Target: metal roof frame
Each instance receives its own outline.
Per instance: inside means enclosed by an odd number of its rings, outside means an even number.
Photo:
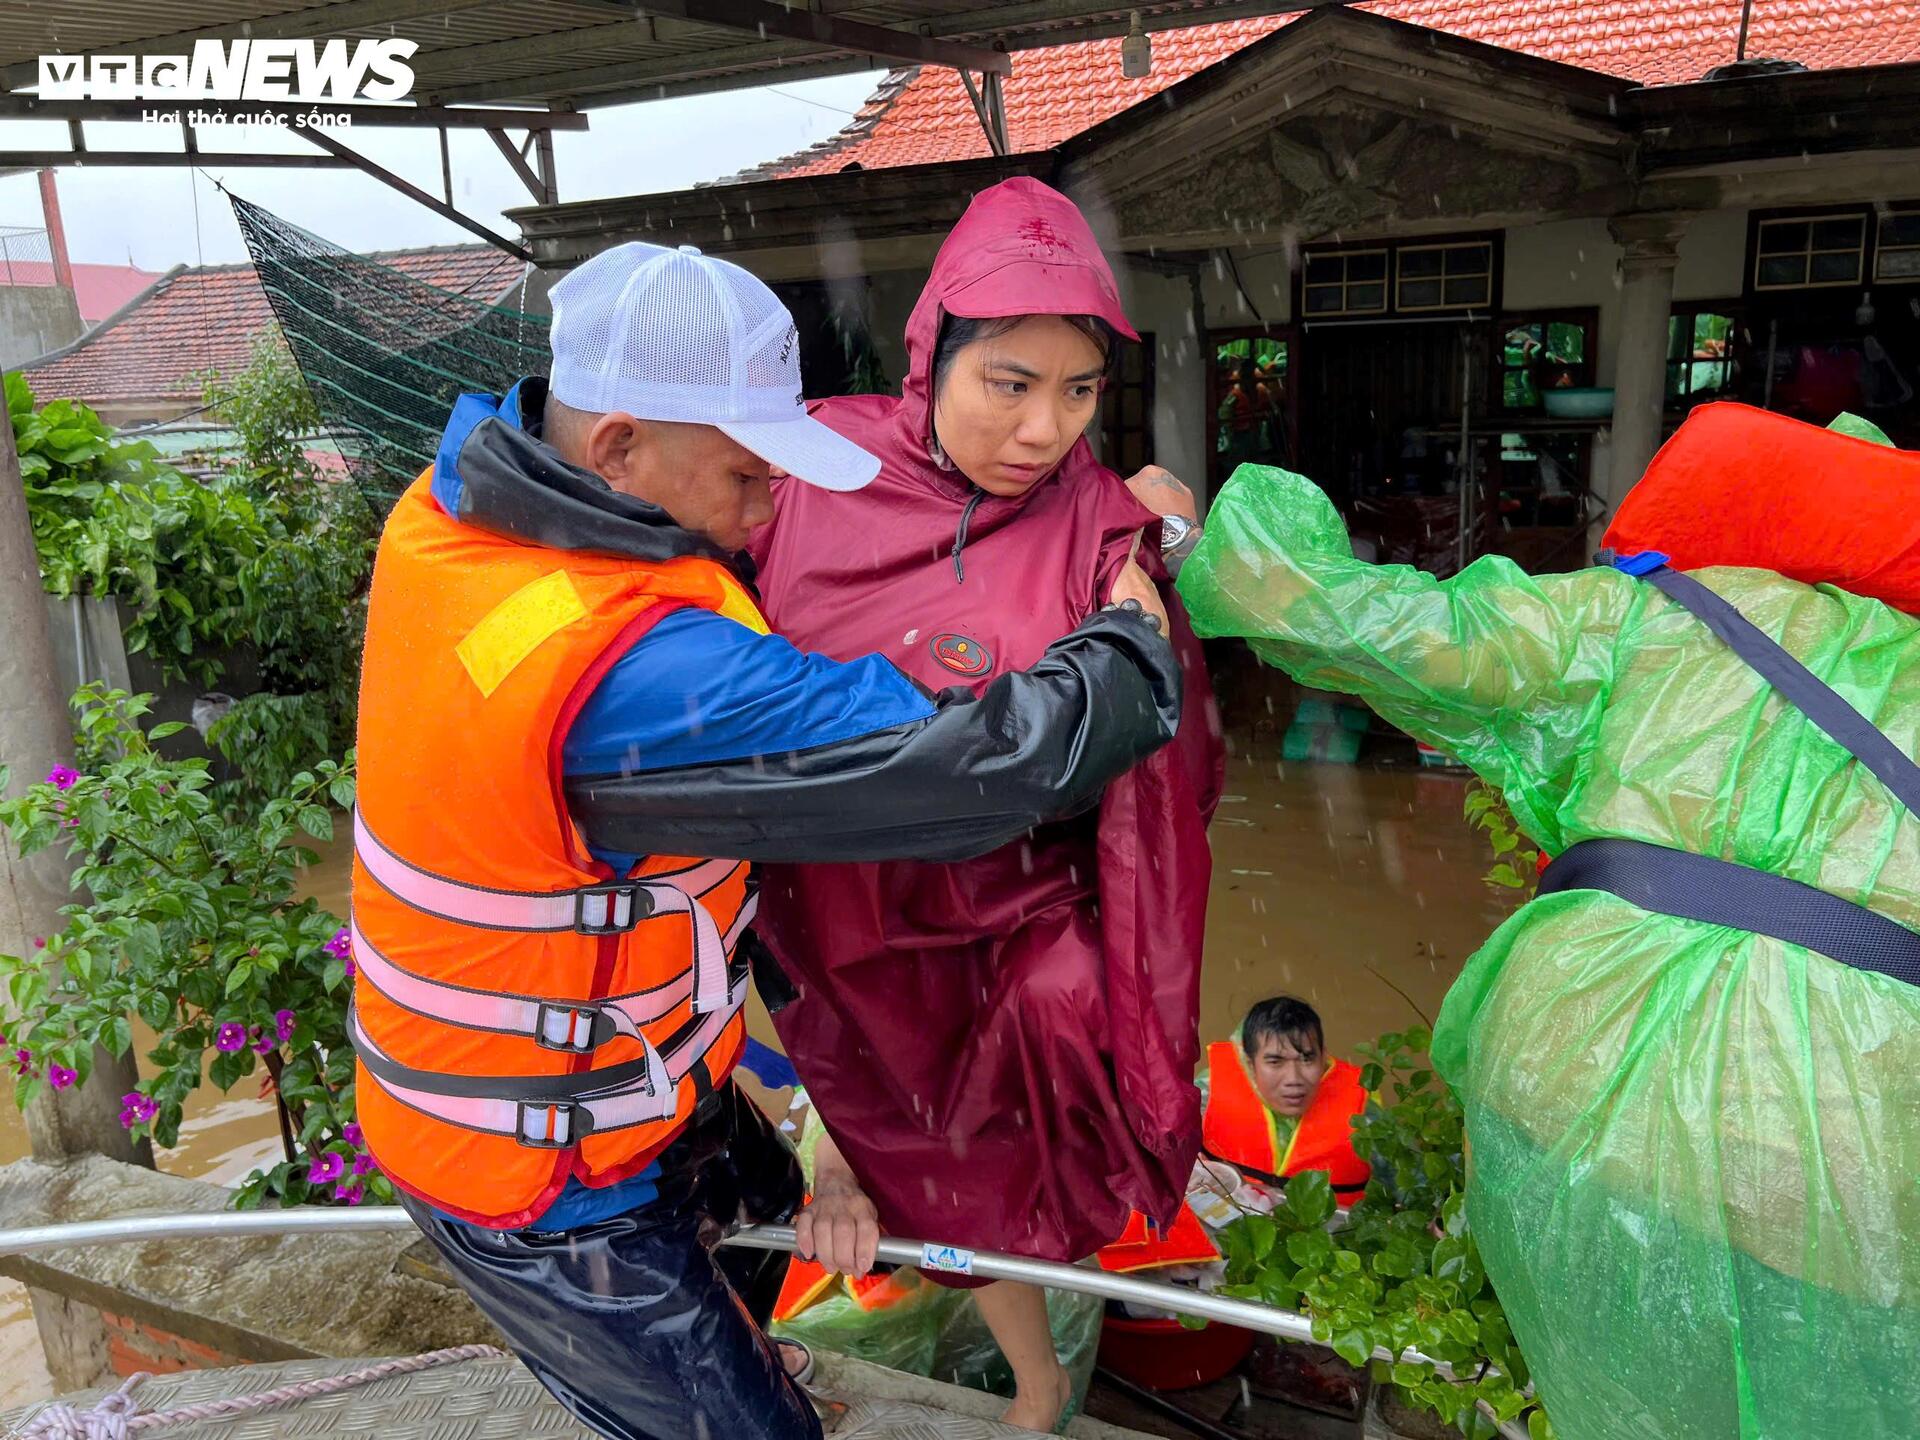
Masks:
[[[66,120],[69,149],[0,150],[0,172],[73,165],[358,168],[509,253],[528,260],[527,250],[455,208],[447,136],[451,128],[485,128],[537,205],[558,201],[551,132],[586,127],[585,109],[854,72],[891,64],[944,65],[960,71],[994,154],[1009,151],[1002,81],[1011,71],[1010,52],[1124,35],[1135,13],[1147,32],[1338,6],[1350,0],[1018,0],[969,5],[960,0],[393,0],[172,0],[166,16],[178,29],[155,34],[152,5],[144,0],[35,0],[24,20],[0,30],[0,118]],[[181,54],[199,40],[323,38],[416,40],[414,105],[324,104],[320,109],[350,115],[355,126],[433,127],[440,132],[444,199],[371,161],[333,133],[289,124],[277,127],[308,142],[311,153],[201,152],[197,125],[181,113],[182,149],[167,152],[89,149],[83,125],[89,120],[141,120],[156,102],[44,99],[27,92],[38,85],[40,54],[137,56]],[[315,106],[191,101],[176,107],[225,117],[277,115],[288,122]],[[515,145],[507,130],[525,130],[526,139]]]
[[[544,0],[290,0],[224,0],[175,0],[169,16],[201,23],[162,34],[153,34],[152,7],[137,0],[35,0],[24,19],[0,32],[0,89],[19,90],[37,84],[40,53],[134,55],[176,53],[198,39],[410,37],[421,45],[413,60],[420,101],[439,105],[506,102],[569,110],[876,68],[895,63],[941,65],[978,74],[1009,74],[1008,52],[1124,35],[1135,10],[1147,32],[1346,4],[1347,0],[1017,0],[970,5],[960,0]]]

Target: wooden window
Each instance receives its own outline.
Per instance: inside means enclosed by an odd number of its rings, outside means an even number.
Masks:
[[[1104,385],[1101,398],[1101,456],[1104,464],[1126,478],[1154,460],[1153,424],[1155,336],[1143,331],[1138,344],[1121,344],[1116,369]]]
[[[1396,258],[1396,309],[1412,313],[1431,311],[1485,308],[1492,302],[1493,245],[1488,241],[1398,246]]]
[[[1382,248],[1360,250],[1306,253],[1303,272],[1303,310],[1308,317],[1324,317],[1384,314],[1388,308],[1388,249]]]
[[[1879,217],[1874,272],[1876,281],[1882,283],[1920,283],[1920,208],[1885,213]]]
[[[1868,218],[1864,212],[1775,218],[1758,222],[1754,252],[1753,284],[1756,291],[1859,285],[1863,277]]]

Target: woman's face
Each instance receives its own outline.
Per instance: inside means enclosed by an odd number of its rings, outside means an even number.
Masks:
[[[1049,475],[1094,417],[1106,360],[1098,344],[1059,316],[1029,316],[999,335],[981,338],[960,349],[939,382],[934,405],[935,431],[942,449],[958,470],[982,490],[997,496],[1018,497]]]

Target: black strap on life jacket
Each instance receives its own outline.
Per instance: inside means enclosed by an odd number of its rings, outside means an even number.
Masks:
[[[1648,911],[1764,934],[1812,950],[1838,962],[1920,986],[1920,934],[1859,904],[1811,886],[1746,865],[1635,840],[1614,838],[1578,842],[1551,863],[1540,880],[1541,895],[1586,888],[1610,892]],[[1911,813],[1920,814],[1920,767],[1854,707],[1752,623],[1735,606],[1694,579],[1665,567],[1665,556],[1647,555],[1616,562],[1623,571],[1643,578],[1695,615],[1804,715],[1876,776]]]

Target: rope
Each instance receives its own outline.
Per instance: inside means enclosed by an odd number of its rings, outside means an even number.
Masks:
[[[396,1376],[443,1365],[484,1358],[508,1358],[505,1352],[493,1346],[474,1344],[389,1361],[341,1375],[293,1383],[257,1394],[189,1405],[166,1411],[141,1413],[132,1392],[151,1375],[143,1371],[132,1376],[90,1410],[81,1412],[64,1403],[51,1404],[18,1433],[17,1440],[125,1440],[128,1436],[176,1424],[229,1417],[311,1399]]]

